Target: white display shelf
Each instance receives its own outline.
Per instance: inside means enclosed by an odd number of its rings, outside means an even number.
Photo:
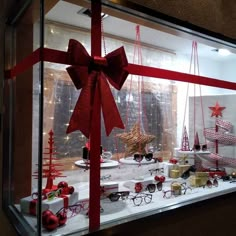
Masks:
[[[141,165],[143,164],[148,165],[146,164],[151,164],[155,163],[155,160],[153,159],[149,161],[146,160],[144,156],[143,160],[140,162],[138,162],[133,159],[133,157],[125,157],[127,158],[122,158],[118,161],[120,161],[120,163],[130,165]]]
[[[206,154],[210,154],[210,151],[184,151],[178,150],[177,152],[180,154],[193,155],[197,155],[195,154],[201,155]]]

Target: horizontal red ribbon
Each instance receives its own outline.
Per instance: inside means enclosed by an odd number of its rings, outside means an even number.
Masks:
[[[126,68],[129,74],[151,77],[162,79],[192,83],[202,85],[217,87],[227,89],[236,90],[236,83],[215,79],[208,77],[201,76],[184,73],[168,70],[157,68],[152,67],[133,64],[129,63],[127,68]],[[38,49],[11,69],[5,72],[6,79],[12,78],[22,73],[31,67],[38,62],[43,61],[62,64],[71,65],[71,62],[68,56],[67,52],[52,49],[45,48],[41,49]]]

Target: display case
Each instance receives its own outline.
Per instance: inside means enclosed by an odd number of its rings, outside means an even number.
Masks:
[[[112,227],[146,217],[176,210],[209,199],[235,192],[236,174],[236,162],[235,155],[236,135],[233,126],[236,120],[234,105],[236,85],[233,72],[236,60],[235,45],[218,39],[213,40],[196,32],[187,34],[184,30],[143,13],[142,15],[134,9],[128,10],[126,6],[112,1],[40,1],[24,4],[18,16],[10,21],[6,35],[7,50],[4,96],[5,111],[4,124],[4,199],[5,210],[13,221],[18,231],[24,235],[80,235]],[[219,55],[222,48],[227,49],[228,55]]]

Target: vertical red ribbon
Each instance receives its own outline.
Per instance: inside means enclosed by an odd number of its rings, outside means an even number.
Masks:
[[[100,96],[98,88],[96,88],[95,91],[94,104],[92,116],[92,124],[90,138],[90,180],[89,207],[90,211],[89,218],[89,228],[90,232],[93,231],[98,230],[100,226],[100,154],[101,132],[101,103]],[[92,16],[91,25],[91,57],[97,56],[101,56],[101,0],[92,0],[91,5]]]
[[[29,208],[29,214],[32,215],[36,216],[36,209],[37,201],[38,200],[34,199],[30,201]]]

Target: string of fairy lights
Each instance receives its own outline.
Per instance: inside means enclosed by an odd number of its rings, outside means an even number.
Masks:
[[[63,146],[62,150],[63,150],[62,156],[69,157],[71,156],[73,142],[78,142],[81,146],[85,145],[87,139],[80,131],[70,134],[66,134],[66,130],[76,102],[80,92],[76,90],[72,82],[64,80],[57,74],[52,72],[47,78],[52,80],[51,86],[45,86],[44,90],[45,92],[45,111],[51,111],[45,114],[44,129],[45,143],[47,139],[48,128],[52,128],[55,126],[55,122],[62,121],[56,116],[64,116],[65,118],[62,123],[56,124],[65,132],[60,132],[60,139]],[[170,96],[165,98],[161,95],[162,105],[158,99],[158,98],[150,100],[152,102],[146,102],[146,106],[149,106],[149,111],[140,111],[141,116],[146,116],[147,127],[150,132],[157,132],[153,135],[162,136],[163,138],[163,134],[158,134],[158,131],[162,125],[161,121],[157,121],[157,117],[161,116],[158,112],[162,112],[165,117],[168,111],[172,111],[171,102],[169,100]],[[45,46],[51,48],[58,48],[61,50],[67,50],[67,44],[71,35],[67,33],[62,34],[61,29],[50,25],[47,28],[47,34]],[[118,107],[125,103],[135,103],[136,99],[133,90],[129,95],[126,90],[118,91],[113,90],[113,94]],[[117,147],[114,141],[114,136],[121,130],[115,130],[112,134],[113,136],[108,143],[113,145],[105,147],[108,151],[109,147],[115,152],[117,151]],[[52,71],[64,70],[66,66],[62,66],[51,63],[46,63],[46,70],[48,67]],[[79,40],[86,48],[89,53],[90,47],[87,34],[80,36]],[[67,105],[61,109],[61,114],[55,113],[55,110],[63,104]],[[162,140],[155,143],[156,148],[162,148],[163,144]],[[55,143],[58,139],[57,135],[55,132]],[[154,95],[149,95],[155,97],[155,91],[152,91],[151,94],[154,93]],[[173,138],[171,138],[172,146],[174,145]],[[128,50],[127,56],[132,56]],[[158,106],[160,106],[160,110],[154,109]],[[147,58],[147,60],[152,61],[154,59]],[[168,107],[164,113],[165,106],[169,106]],[[120,110],[121,116],[124,111]],[[73,141],[75,135],[77,140]],[[109,138],[103,138],[103,140],[108,140]],[[173,127],[168,125],[171,130]],[[63,37],[57,37],[58,34]],[[114,41],[111,45],[114,47]],[[110,51],[110,47],[106,50]],[[170,89],[167,93],[171,93]],[[172,123],[170,119],[168,123]],[[64,85],[61,84],[63,80]],[[68,91],[65,90],[67,86]],[[65,99],[65,93],[67,94]]]

